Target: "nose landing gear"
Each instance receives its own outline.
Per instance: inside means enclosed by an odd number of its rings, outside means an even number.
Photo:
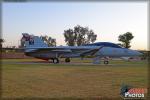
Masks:
[[[109,64],[109,61],[104,61],[104,64]]]

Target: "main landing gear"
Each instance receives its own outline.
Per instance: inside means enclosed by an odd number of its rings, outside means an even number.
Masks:
[[[55,64],[59,63],[59,59],[58,58],[54,58],[53,57],[52,62]]]
[[[55,64],[59,63],[59,59],[57,58],[53,58],[51,59],[54,64]],[[66,62],[70,62],[70,58],[66,58],[65,61]],[[50,62],[50,59],[49,60]]]
[[[70,62],[70,58],[65,58],[65,62]]]
[[[104,57],[104,64],[107,64],[105,65],[109,64],[109,57]]]

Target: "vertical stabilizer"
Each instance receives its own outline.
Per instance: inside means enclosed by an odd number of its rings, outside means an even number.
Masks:
[[[38,36],[29,35],[28,33],[24,33],[22,34],[23,36],[21,40],[23,42],[24,42],[25,49],[26,48],[31,48],[44,47],[48,47],[48,45]]]

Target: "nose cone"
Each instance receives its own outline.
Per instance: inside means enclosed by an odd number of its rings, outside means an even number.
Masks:
[[[144,55],[140,52],[138,51],[137,51],[137,55],[140,56]]]
[[[131,55],[134,56],[139,56],[144,55],[140,52],[135,50],[130,50]]]

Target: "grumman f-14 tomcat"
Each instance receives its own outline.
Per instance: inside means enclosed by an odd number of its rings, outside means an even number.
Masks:
[[[41,59],[49,61],[52,60],[53,63],[59,63],[61,58],[65,58],[65,62],[70,62],[70,58],[81,58],[92,57],[93,59],[93,63],[97,63],[96,64],[100,63],[100,58],[105,58],[103,62],[108,64],[108,57],[116,58],[127,57],[136,57],[142,55],[142,53],[138,52],[138,51],[125,48],[121,47],[116,44],[108,42],[100,42],[89,44],[84,45],[80,46],[53,46],[49,47],[39,36],[33,36],[26,33],[22,33],[23,36],[21,40],[25,42],[24,43],[25,55]]]

